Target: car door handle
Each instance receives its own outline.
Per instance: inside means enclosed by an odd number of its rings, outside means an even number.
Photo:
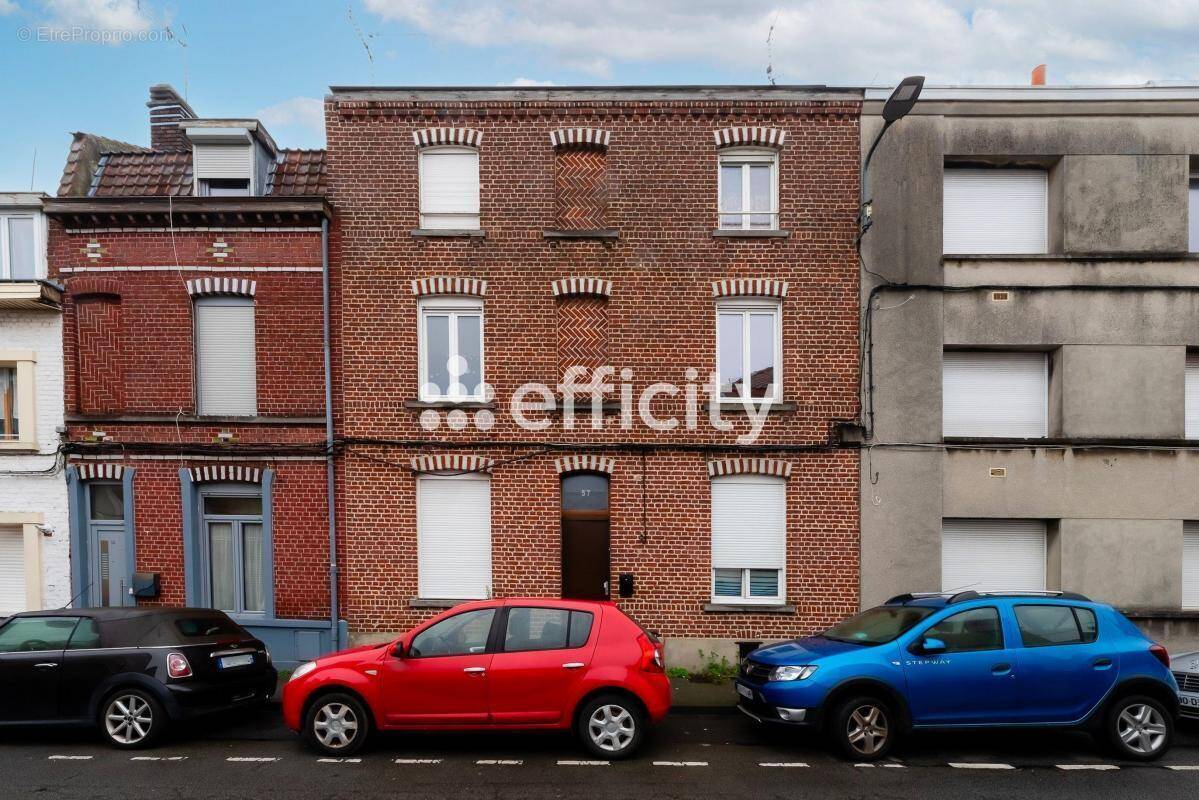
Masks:
[[[991,670],[992,674],[999,676],[1006,675],[1011,673],[1011,665],[1008,663],[997,663],[992,666]]]
[[[47,669],[56,668],[59,664],[52,662],[45,662],[41,663],[34,664],[35,669]]]
[[[582,662],[570,662],[562,665],[564,669],[580,669],[586,665]]]
[[[486,673],[486,669],[482,667],[471,667],[463,669],[464,673],[475,675],[482,675]]]
[[[1093,668],[1100,670],[1109,669],[1113,664],[1112,658],[1102,657],[1094,660],[1092,664]]]

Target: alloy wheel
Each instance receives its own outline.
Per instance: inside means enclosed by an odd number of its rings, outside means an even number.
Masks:
[[[107,706],[105,713],[105,725],[107,733],[115,742],[125,745],[132,745],[143,741],[149,734],[153,725],[153,711],[146,700],[135,694],[115,696]]]
[[[322,746],[335,750],[347,747],[357,736],[359,724],[356,714],[351,707],[343,703],[331,702],[320,708],[315,717],[313,724],[315,736]]]
[[[887,717],[881,708],[872,704],[866,704],[858,707],[851,713],[848,719],[846,733],[848,741],[854,751],[864,756],[874,755],[885,745],[889,732]]]
[[[1147,755],[1155,753],[1165,744],[1167,736],[1167,727],[1164,719],[1157,709],[1147,704],[1137,703],[1125,707],[1117,719],[1117,732],[1120,739],[1130,750],[1138,754]]]
[[[633,740],[636,730],[635,720],[628,710],[618,705],[608,704],[601,706],[594,711],[588,722],[588,732],[595,745],[605,751],[615,753],[625,749]]]

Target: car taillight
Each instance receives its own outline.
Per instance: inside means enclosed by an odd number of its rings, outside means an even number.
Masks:
[[[641,634],[638,638],[638,644],[640,645],[642,653],[641,664],[641,670],[649,672],[664,672],[664,663],[660,644],[653,641],[645,634]]]
[[[183,654],[179,653],[169,653],[167,656],[167,665],[168,675],[172,678],[182,678],[189,677],[193,674],[189,662]]]
[[[1162,645],[1158,643],[1153,643],[1149,649],[1150,653],[1161,663],[1168,668],[1170,667],[1170,657],[1166,648]]]

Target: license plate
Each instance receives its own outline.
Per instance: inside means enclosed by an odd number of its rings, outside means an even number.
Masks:
[[[250,665],[254,663],[254,656],[250,653],[223,657],[218,659],[218,668],[225,669]]]
[[[1183,693],[1180,696],[1180,704],[1185,707],[1199,709],[1199,694]]]
[[[737,692],[742,696],[748,699],[753,699],[753,692],[750,688],[740,684],[737,684],[736,687]]]

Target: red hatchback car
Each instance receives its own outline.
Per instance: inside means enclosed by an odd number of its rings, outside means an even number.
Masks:
[[[611,602],[534,599],[511,599],[464,603],[431,619],[391,643],[361,647],[326,656],[297,668],[283,693],[284,722],[322,753],[343,756],[359,750],[372,730],[573,729],[586,749],[599,758],[618,759],[631,756],[642,742],[647,725],[661,721],[669,709],[671,696],[659,642]]]

